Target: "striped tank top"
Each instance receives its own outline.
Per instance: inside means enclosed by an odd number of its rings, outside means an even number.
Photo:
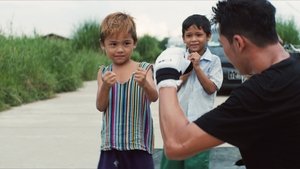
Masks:
[[[143,89],[137,83],[134,79],[134,75],[132,75],[128,81],[121,84],[117,82],[111,88],[109,92],[109,101],[108,106],[106,110],[103,114],[102,120],[101,141],[101,150],[105,151],[106,150],[116,149],[119,150],[142,150],[146,151],[151,154],[153,153],[154,141],[153,128],[153,124],[150,107],[150,100],[146,96],[146,94]],[[112,71],[112,65],[109,65],[102,70],[102,75],[107,71]],[[147,69],[151,64],[144,62],[140,63],[140,65],[143,69]]]

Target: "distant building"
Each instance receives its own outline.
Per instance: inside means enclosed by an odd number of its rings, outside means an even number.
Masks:
[[[66,40],[71,40],[69,38],[65,37],[52,33],[42,36],[42,38],[46,38],[49,39],[47,38],[52,39]]]

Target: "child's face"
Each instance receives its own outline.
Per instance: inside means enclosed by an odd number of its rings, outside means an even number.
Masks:
[[[184,43],[185,43],[187,48],[189,49],[189,52],[197,52],[201,55],[204,53],[206,44],[209,40],[210,36],[207,35],[201,28],[197,28],[197,26],[193,25],[192,24],[185,32],[183,38]]]
[[[130,60],[131,56],[136,45],[130,33],[121,32],[121,33],[110,36],[109,36],[105,39],[103,44],[101,46],[104,51],[105,51],[107,56],[111,59],[114,64],[123,64]]]

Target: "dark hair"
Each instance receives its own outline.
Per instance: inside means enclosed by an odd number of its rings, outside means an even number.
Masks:
[[[266,0],[224,0],[218,2],[216,6],[212,8],[214,15],[212,19],[213,23],[219,24],[219,29],[220,33],[226,37],[231,44],[233,40],[232,38],[235,34],[239,34],[244,36],[248,38],[252,42],[258,46],[263,47],[269,44],[273,44],[278,42],[278,37],[276,31],[276,25],[275,16],[276,10],[274,6],[270,2]]]
[[[192,15],[188,17],[183,21],[182,26],[182,35],[183,37],[185,32],[190,26],[195,25],[196,25],[198,29],[202,28],[204,32],[208,35],[212,34],[211,33],[211,25],[209,20],[203,15],[196,14]]]

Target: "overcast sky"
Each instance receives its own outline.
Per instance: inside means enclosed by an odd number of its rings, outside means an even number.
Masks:
[[[170,36],[181,36],[181,22],[188,16],[196,13],[205,15],[210,19],[212,14],[211,7],[216,5],[217,0],[173,1],[118,1],[114,0],[106,1],[65,1],[61,0],[51,1],[4,1],[0,0],[0,32],[5,34],[22,35],[21,34],[32,35],[35,30],[39,34],[44,35],[49,33],[53,33],[64,36],[70,37],[78,25],[88,20],[95,20],[100,22],[107,14],[118,11],[125,12],[133,16],[135,19],[137,26],[138,35],[141,36],[146,33],[161,39]],[[294,18],[300,30],[300,1],[296,0],[293,1],[289,0],[271,0],[271,1],[277,9],[277,17],[282,17],[285,19]]]

